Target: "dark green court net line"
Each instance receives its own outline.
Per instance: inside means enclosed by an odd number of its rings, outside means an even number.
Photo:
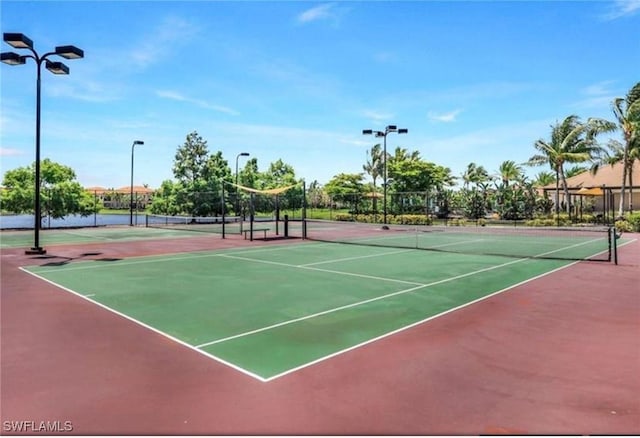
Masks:
[[[521,258],[535,258],[582,261],[611,261],[613,249],[612,241],[615,237],[614,229],[607,227],[544,228],[529,227],[525,228],[505,227],[460,227],[405,225],[388,225],[306,219],[304,226],[305,237],[310,240],[381,247],[405,248],[466,254],[501,256]]]
[[[232,234],[240,234],[243,230],[243,222],[241,217],[235,216],[217,216],[207,217],[171,215],[163,215],[147,214],[145,218],[145,226],[149,228],[156,228],[221,234],[225,233]]]

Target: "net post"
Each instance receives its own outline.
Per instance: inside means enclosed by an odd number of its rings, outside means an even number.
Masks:
[[[250,203],[251,201],[250,210],[250,228],[249,233],[250,237],[250,241],[253,241],[254,220],[255,212],[255,194],[251,191],[250,198]]]
[[[611,240],[610,241],[610,250],[613,254],[613,260],[615,265],[618,265],[617,248],[617,240],[618,236],[617,235],[615,226],[610,228],[610,240],[611,238],[612,240],[612,246],[611,244]]]
[[[276,236],[279,235],[279,219],[280,215],[279,202],[279,195],[275,195],[275,232]]]
[[[307,201],[306,197],[307,195],[306,186],[306,182],[307,181],[303,180],[303,189],[302,218],[302,239],[307,239]]]
[[[222,221],[222,239],[226,239],[225,230],[225,221],[226,223],[225,216],[225,204],[224,200],[225,194],[224,185],[224,181],[222,181],[221,184],[221,201]]]
[[[97,217],[98,207],[97,209],[98,199],[97,190],[94,190],[94,226],[97,227]]]
[[[147,214],[145,214],[145,227],[148,228],[149,226],[149,215]]]
[[[284,237],[287,238],[289,237],[289,232],[288,228],[289,224],[289,217],[286,213],[284,216]]]

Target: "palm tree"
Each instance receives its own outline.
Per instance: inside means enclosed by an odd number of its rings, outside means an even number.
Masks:
[[[406,161],[418,161],[421,159],[419,151],[413,151],[410,153],[406,148],[396,147],[393,155],[389,155],[388,158],[389,162],[394,163],[398,163]]]
[[[451,169],[447,167],[437,166],[436,174],[434,182],[434,186],[438,191],[443,190],[444,187],[450,187],[454,186],[456,181],[457,177],[453,176],[451,172]]]
[[[467,192],[471,198],[467,201],[473,203],[466,208],[473,218],[477,219],[485,214],[485,209],[487,202],[487,197],[488,183],[492,181],[493,179],[484,167],[473,162],[468,164],[467,168],[462,175],[465,191],[467,191],[470,184],[474,184],[471,190]],[[480,195],[478,195],[478,189],[480,189]]]
[[[499,168],[499,177],[502,181],[505,186],[508,186],[510,181],[519,180],[522,176],[522,167],[511,160],[506,161],[502,162]]]
[[[370,151],[366,151],[367,157],[367,161],[363,166],[363,170],[372,177],[374,190],[375,191],[376,187],[376,183],[377,179],[381,176],[384,170],[384,161],[383,152],[381,144],[377,144],[372,147]]]
[[[375,213],[377,210],[377,189],[376,182],[379,177],[384,175],[384,153],[381,144],[377,144],[372,147],[370,151],[367,151],[367,161],[363,166],[363,170],[372,177],[373,183],[373,209]]]
[[[637,82],[627,94],[626,98],[616,98],[612,103],[612,110],[619,126],[623,134],[624,143],[622,153],[623,173],[621,185],[621,193],[618,216],[622,217],[624,208],[625,186],[628,174],[630,179],[629,183],[631,188],[632,182],[631,176],[634,163],[640,153],[636,150],[640,147],[640,82]],[[630,201],[630,209],[632,209],[632,204]],[[632,188],[631,189],[630,195],[632,198]]]
[[[566,171],[566,177],[569,178],[580,174],[590,169],[586,168],[588,167],[576,165]]]
[[[539,187],[543,187],[551,184],[555,182],[556,178],[553,172],[548,172],[544,171],[538,173],[534,181],[534,185],[538,186]]]
[[[468,164],[467,168],[463,174],[462,173],[462,178],[464,182],[464,187],[467,188],[470,183],[474,184],[476,187],[486,183],[492,179],[489,174],[483,166],[479,166],[474,162]]]
[[[477,165],[473,162],[468,164],[467,168],[463,174],[462,173],[461,177],[464,182],[463,187],[467,188],[474,178],[475,172]]]
[[[560,123],[553,124],[550,142],[539,138],[533,145],[538,150],[539,154],[533,155],[527,163],[534,166],[548,164],[556,175],[556,213],[558,213],[559,203],[559,184],[562,183],[563,190],[565,197],[567,214],[571,211],[570,199],[564,167],[566,163],[580,163],[590,161],[595,161],[600,154],[602,149],[595,140],[598,134],[615,130],[615,124],[602,119],[590,118],[584,123],[575,115],[570,115]]]
[[[610,139],[607,145],[610,151],[606,153],[600,164],[608,164],[613,167],[615,164],[624,162],[624,155],[626,150],[627,152],[627,156],[626,161],[628,165],[628,170],[623,168],[623,181],[621,187],[621,204],[623,204],[624,194],[626,186],[625,179],[629,184],[629,199],[628,210],[633,213],[633,205],[632,201],[633,197],[633,169],[636,161],[640,161],[640,142],[633,143],[631,148],[627,150],[624,145],[616,139]],[[618,216],[622,216],[622,211],[619,210]],[[626,173],[626,177],[624,177],[625,171]]]

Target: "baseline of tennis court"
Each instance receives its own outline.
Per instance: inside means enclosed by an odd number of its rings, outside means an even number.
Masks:
[[[132,258],[121,260],[100,260],[27,267],[23,270],[145,326],[261,381],[269,381],[475,302],[573,263],[565,260],[557,260],[471,255],[329,243],[304,243],[288,245]]]

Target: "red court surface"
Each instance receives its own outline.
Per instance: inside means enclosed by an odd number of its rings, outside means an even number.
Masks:
[[[311,435],[344,435],[615,434],[640,434],[640,240],[619,249],[620,265],[598,262],[578,263],[495,296],[268,383],[259,382],[130,321],[19,270],[19,266],[51,262],[53,258],[42,259],[24,255],[24,248],[1,251],[1,416],[4,435],[13,433],[18,424],[31,428],[59,426],[61,434],[100,435],[168,434],[173,435]],[[208,236],[191,239],[48,247],[48,256],[76,258],[115,258],[241,245],[272,245],[284,242],[252,242]]]

